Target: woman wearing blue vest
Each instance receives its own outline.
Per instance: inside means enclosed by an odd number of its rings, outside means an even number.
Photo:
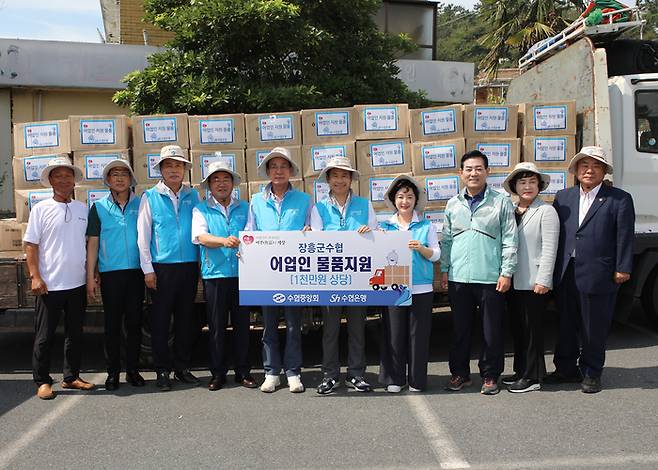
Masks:
[[[199,380],[189,371],[193,348],[198,328],[194,307],[198,278],[198,247],[191,242],[192,209],[198,204],[198,193],[182,183],[191,166],[180,146],[170,145],[162,148],[159,160],[153,164],[153,169],[160,171],[162,179],[155,186],[144,193],[141,199],[138,217],[138,242],[141,266],[152,301],[150,316],[154,367],[157,375],[156,386],[163,391],[171,390],[170,373],[172,369],[168,342],[170,320],[173,313],[174,320],[174,355],[173,368],[175,378],[181,382],[195,384]]]
[[[369,201],[352,193],[351,186],[353,178],[360,176],[358,171],[352,168],[350,160],[345,157],[335,157],[329,161],[318,177],[318,181],[325,181],[329,184],[330,190],[328,197],[316,203],[311,213],[311,230],[344,231],[356,231],[360,233],[366,233],[378,228],[376,215]],[[346,385],[360,392],[368,392],[373,390],[364,378],[366,366],[365,339],[365,327],[367,308],[363,307],[324,307],[322,311],[323,321],[323,360],[322,364],[323,380],[317,388],[317,394],[331,394],[339,384],[340,368],[339,355],[339,336],[341,315],[345,313],[347,318],[348,338],[348,363]]]
[[[392,217],[381,225],[384,230],[391,231],[396,230],[409,231],[413,234],[408,246],[413,251],[412,262],[412,305],[408,307],[391,307],[383,313],[381,355],[379,381],[386,386],[386,392],[397,393],[408,383],[410,391],[417,392],[425,390],[427,386],[427,365],[429,357],[432,306],[433,300],[433,264],[441,257],[437,233],[430,222],[420,217],[426,203],[426,192],[413,178],[401,174],[390,185],[385,195],[385,201],[388,207],[396,211]]]
[[[245,230],[262,231],[279,231],[308,230],[311,209],[310,196],[293,188],[288,180],[300,173],[287,148],[276,147],[259,164],[258,173],[263,179],[267,178],[271,181],[261,192],[253,195],[249,209],[248,221]],[[290,391],[299,394],[305,390],[301,378],[302,355],[301,332],[301,309],[294,307],[263,307],[263,360],[265,379],[260,388],[262,392],[271,393],[281,384],[279,376],[283,368],[286,374]],[[278,324],[283,309],[286,325],[286,343],[282,362],[279,346]]]
[[[207,313],[210,333],[209,344],[212,377],[208,385],[210,391],[220,390],[226,382],[227,367],[225,355],[225,335],[229,312],[233,331],[233,355],[235,375],[235,382],[247,388],[255,388],[257,385],[250,373],[249,356],[249,309],[239,304],[238,264],[237,251],[239,244],[239,232],[244,229],[247,219],[249,203],[232,196],[233,188],[241,183],[241,176],[230,168],[225,161],[216,161],[209,165],[206,178],[202,181],[200,186],[203,191],[209,191],[206,201],[202,201],[193,209],[192,228],[192,241],[200,246],[201,272],[203,279]]]
[[[116,390],[119,386],[119,375],[121,370],[120,349],[122,327],[124,323],[127,332],[126,355],[126,381],[134,386],[144,386],[144,380],[138,369],[141,342],[142,312],[144,293],[144,282],[140,264],[139,252],[137,242],[137,218],[140,201],[130,189],[137,184],[129,162],[118,158],[107,164],[103,171],[103,181],[110,190],[109,196],[95,202],[89,213],[87,232],[87,293],[90,298],[97,297],[100,283],[100,290],[103,303],[105,327],[105,351],[108,377],[105,383],[106,390]]]

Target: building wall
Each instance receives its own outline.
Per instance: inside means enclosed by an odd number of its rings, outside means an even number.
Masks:
[[[173,34],[162,30],[144,22],[142,19],[144,15],[143,4],[143,0],[120,0],[120,37],[121,43],[125,44],[144,45],[144,39],[143,30],[146,30],[148,35],[148,45],[161,46],[167,41],[173,38]]]
[[[71,115],[127,114],[128,110],[118,106],[112,102],[113,90],[84,90],[62,89],[49,89],[45,90],[14,88],[12,92],[12,122],[28,122],[45,120],[66,119]]]

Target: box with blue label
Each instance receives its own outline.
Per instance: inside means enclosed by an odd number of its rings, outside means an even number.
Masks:
[[[403,139],[409,139],[409,110],[407,104],[385,104],[381,105],[354,105],[356,127],[355,125],[355,136],[356,140]]]
[[[135,116],[131,117],[133,144],[134,149],[158,149],[168,145],[178,145],[184,149],[189,149],[188,124],[188,114],[179,114],[153,115]]]
[[[58,155],[36,155],[38,156],[20,157],[14,157],[12,164],[14,189],[44,188],[40,182],[41,173],[51,159]]]
[[[461,158],[465,152],[465,139],[454,139],[448,140],[428,142],[420,142],[412,144],[412,167],[414,175],[429,175],[447,173],[455,173],[459,170]]]
[[[518,123],[518,105],[466,105],[464,113],[464,136],[468,139],[487,137],[511,139],[517,137]]]
[[[446,202],[442,203],[437,203],[429,204],[425,209],[421,215],[424,219],[430,221],[433,227],[438,234],[440,234],[442,230],[445,216],[445,212]]]
[[[54,121],[44,121],[36,122],[16,123],[13,128],[14,156],[19,157],[24,157],[36,155],[46,155],[66,153],[71,153],[70,131],[69,120],[56,120]]]
[[[20,223],[28,222],[30,211],[35,205],[42,201],[53,197],[53,192],[52,188],[42,188],[40,189],[36,188],[30,189],[18,190],[14,191],[14,198],[16,214],[16,221]]]
[[[130,153],[128,149],[116,150],[108,150],[101,151],[73,151],[73,161],[76,166],[82,170],[83,174],[83,180],[82,184],[87,185],[103,185],[103,171],[106,165],[110,162],[117,159],[122,159],[130,162]]]
[[[550,184],[545,190],[540,193],[540,196],[554,197],[558,191],[574,186],[575,178],[571,173],[569,173],[567,168],[539,167],[539,171],[550,176]]]
[[[426,176],[418,179],[425,189],[426,191],[428,204],[436,204],[445,203],[454,196],[458,195],[461,188],[461,184],[460,177],[456,174],[452,175],[448,175]]]
[[[523,161],[531,162],[546,167],[565,167],[576,153],[575,135],[569,135],[567,136],[528,136],[523,139]]]
[[[256,181],[264,179],[258,174],[258,167],[260,163],[271,150],[269,149],[247,148],[245,154],[245,164],[249,181]],[[300,173],[290,178],[302,178],[302,167],[301,146],[293,146],[291,147],[285,147],[290,153],[292,159],[298,166]]]
[[[340,142],[353,141],[355,133],[354,108],[348,108],[311,109],[301,111],[302,139],[304,145],[319,144],[326,144],[332,142]]]
[[[229,114],[225,115],[200,115],[188,117],[190,149],[195,150],[219,149],[224,148],[235,148],[239,149],[244,148],[246,143],[244,114]]]
[[[453,105],[451,106],[426,108],[418,109],[412,109],[409,111],[410,119],[410,136],[413,143],[417,142],[436,141],[441,140],[462,138],[464,136],[463,121],[463,105]]]
[[[514,168],[515,165],[520,162],[521,146],[521,140],[516,138],[512,139],[480,138],[466,139],[466,151],[478,150],[487,156],[489,165],[492,171],[510,169]]]
[[[138,185],[140,184],[155,185],[161,179],[161,175],[157,166],[154,169],[153,164],[159,161],[160,156],[160,152],[155,149],[150,150],[140,149],[133,149],[133,169]],[[189,183],[190,179],[190,173],[189,171],[185,173],[184,182]],[[187,149],[185,152],[185,158],[189,158]]]
[[[522,136],[563,136],[576,134],[576,120],[577,118],[575,101],[555,101],[557,102],[537,103],[526,103],[519,105],[519,119],[522,129]]]
[[[399,174],[381,175],[365,175],[361,174],[359,181],[359,191],[361,196],[364,197],[370,201],[375,209],[379,209],[386,208],[385,195],[386,191],[392,182]],[[402,173],[410,176],[412,175],[409,173]]]
[[[243,149],[230,149],[226,148],[222,150],[190,150],[192,164],[191,177],[192,184],[199,184],[207,175],[207,169],[210,164],[216,161],[221,161],[227,164],[231,170],[236,171],[245,182],[246,180],[245,154]]]
[[[302,164],[304,177],[317,176],[325,167],[330,159],[337,157],[345,157],[349,159],[353,167],[356,168],[355,151],[355,141],[340,142],[306,145],[302,146]]]
[[[246,114],[245,119],[247,147],[264,149],[265,148],[270,149],[280,146],[300,146],[302,142],[301,120],[299,111],[292,112],[269,113],[257,114]]]
[[[108,187],[102,186],[89,186],[83,185],[81,186],[76,186],[74,193],[74,198],[79,201],[83,203],[90,209],[95,202],[106,197],[111,193]]]
[[[330,190],[329,184],[325,181],[318,181],[316,177],[311,176],[304,178],[304,191],[312,197],[312,202],[315,203],[328,197]],[[359,183],[358,179],[352,179],[351,189],[353,194],[359,195]]]
[[[404,173],[411,172],[412,168],[411,162],[412,158],[411,149],[411,145],[408,139],[387,139],[389,140],[365,141],[357,141],[356,146],[356,154],[357,168],[362,175]]]
[[[130,135],[129,118],[124,115],[98,115],[96,116],[69,116],[71,147],[73,151],[92,151],[110,149],[125,149],[130,147]]]
[[[507,177],[511,173],[509,172],[492,171],[487,178],[487,185],[492,189],[507,195],[507,191],[503,188],[503,183]]]

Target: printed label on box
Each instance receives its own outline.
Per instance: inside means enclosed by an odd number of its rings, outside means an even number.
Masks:
[[[370,200],[373,202],[385,202],[385,194],[389,186],[393,182],[394,178],[370,178]]]
[[[53,123],[51,124],[35,124],[24,127],[24,140],[26,149],[49,147],[55,147],[59,146],[59,123]]]
[[[316,135],[320,137],[327,136],[334,136],[349,135],[349,112],[315,112]]]
[[[147,168],[147,175],[149,179],[161,179],[161,174],[159,170],[159,164],[154,167],[152,165],[159,161],[160,155],[159,153],[157,154],[147,154],[146,157],[148,167]]]
[[[455,124],[456,120],[456,115],[455,110],[452,109],[448,110],[441,110],[422,112],[423,135],[432,135],[450,133],[455,132],[456,126]]]
[[[256,163],[257,167],[260,166],[261,163],[264,159],[269,153],[268,149],[263,151],[257,151],[255,157],[256,155]]]
[[[314,197],[316,203],[329,197],[330,188],[328,183],[315,180],[314,183]]]
[[[40,182],[41,173],[46,166],[48,166],[48,162],[55,156],[50,154],[50,156],[34,157],[28,157],[23,159],[24,178],[26,182]]]
[[[153,118],[151,119],[145,119],[142,121],[144,137],[144,143],[150,143],[175,142],[177,139],[177,135],[176,118]]]
[[[392,142],[388,143],[370,144],[371,163],[373,168],[387,166],[395,166],[404,164],[404,142]]]
[[[504,181],[508,175],[507,174],[503,175],[491,175],[487,177],[487,185],[492,189],[502,193],[507,194],[503,186]]]
[[[397,107],[391,107],[389,108],[364,108],[364,117],[365,131],[393,131],[397,130]]]
[[[567,188],[568,175],[568,171],[550,171],[544,170],[542,171],[550,176],[550,185],[540,194],[547,195],[555,195],[559,191]]]
[[[494,167],[506,167],[510,165],[511,144],[496,144],[480,143],[476,145],[477,150],[486,155],[488,160],[489,166]]]
[[[87,205],[89,210],[93,204],[97,201],[106,197],[110,194],[110,189],[95,189],[86,191],[87,195]]]
[[[507,129],[508,112],[507,108],[476,108],[476,113],[474,117],[475,121],[475,131],[506,131]]]
[[[229,167],[231,171],[235,171],[236,163],[236,153],[231,153],[221,152],[221,155],[214,154],[204,155],[201,156],[201,176],[204,180],[207,176],[207,171],[208,167],[211,163],[219,161],[225,163]]]
[[[109,154],[105,155],[85,155],[85,178],[88,180],[103,180],[103,169],[112,161],[120,158],[120,154]]]
[[[376,212],[376,219],[379,224],[386,222],[394,215],[394,212],[378,212],[380,211]]]
[[[446,176],[444,177],[430,177],[426,178],[426,188],[428,201],[432,202],[448,200],[459,193],[459,176]]]
[[[421,146],[423,169],[426,170],[448,168],[456,168],[456,147],[453,143],[449,145],[427,146]]]
[[[340,146],[322,147],[311,147],[312,155],[313,167],[314,171],[322,171],[326,166],[329,160],[335,157],[345,157],[347,151],[345,145],[338,145]]]
[[[199,120],[199,126],[200,144],[215,144],[234,143],[234,123],[232,118],[227,119]]]
[[[271,116],[259,118],[260,139],[261,141],[284,140],[294,140],[294,135],[293,120],[292,116],[279,116],[273,115]]]
[[[427,220],[429,220],[437,233],[439,233],[442,231],[445,215],[445,210],[427,210],[423,212],[423,217]]]
[[[80,120],[80,126],[81,144],[85,145],[108,144],[112,145],[116,143],[115,124],[115,120]]]
[[[567,130],[567,106],[536,106],[534,109],[534,129],[539,131],[546,130]]]
[[[28,192],[27,203],[28,201],[28,209],[30,210],[38,203],[42,201],[53,197],[53,189],[48,189],[50,190],[46,190],[32,191]]]
[[[535,138],[534,160],[540,162],[545,162],[566,161],[567,157],[567,138]]]

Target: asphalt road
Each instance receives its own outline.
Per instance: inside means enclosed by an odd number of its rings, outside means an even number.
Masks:
[[[406,392],[396,395],[386,394],[377,382],[378,356],[378,323],[372,322],[368,328],[368,379],[379,388],[367,395],[343,389],[330,396],[318,396],[313,389],[320,380],[321,334],[313,331],[304,337],[305,367],[302,380],[310,388],[304,394],[291,394],[285,387],[270,395],[232,385],[213,393],[203,386],[193,387],[176,384],[172,393],[156,392],[153,373],[147,372],[148,385],[140,390],[124,384],[117,392],[107,392],[102,388],[86,393],[64,391],[57,387],[58,397],[47,403],[36,398],[30,371],[31,333],[0,329],[0,468],[188,468],[410,468],[539,469],[587,468],[604,469],[656,469],[658,460],[658,334],[644,327],[641,316],[635,311],[633,323],[613,326],[601,393],[592,396],[581,393],[578,386],[545,386],[541,391],[518,395],[504,391],[493,397],[479,395],[479,379],[470,389],[457,393],[442,391],[448,376],[449,315],[438,315],[433,324],[429,390],[422,394]],[[105,381],[101,333],[87,332],[83,377],[101,384]],[[207,380],[206,354],[202,344],[196,354],[197,374]],[[554,343],[555,319],[546,318],[547,348]],[[258,332],[252,335],[253,360],[260,365]],[[55,379],[61,364],[60,339],[52,370]],[[547,366],[552,371],[551,350],[547,350]],[[471,367],[476,370],[477,342]],[[254,369],[259,381],[263,369]],[[506,365],[511,370],[509,353]]]

